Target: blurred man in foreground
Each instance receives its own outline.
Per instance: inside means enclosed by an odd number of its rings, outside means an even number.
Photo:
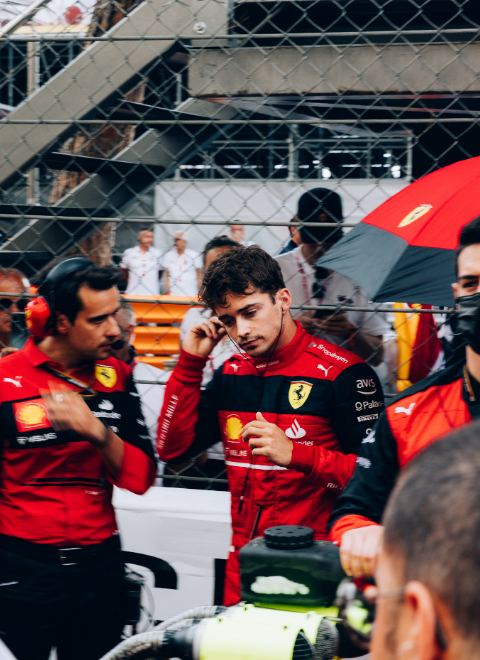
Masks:
[[[384,516],[384,541],[376,572],[378,591],[371,660],[436,660],[440,659],[467,660],[480,657],[480,630],[478,617],[480,609],[480,457],[479,447],[480,426],[476,423],[454,432],[425,449],[404,470],[391,497]]]
[[[457,305],[458,331],[467,343],[465,363],[452,366],[436,373],[406,390],[389,403],[371,433],[364,438],[354,475],[337,501],[330,522],[330,539],[341,544],[342,565],[348,574],[358,576],[373,574],[384,531],[380,523],[386,504],[399,473],[419,451],[451,430],[464,425],[480,416],[480,217],[462,228],[456,256],[457,266],[457,282],[452,285]],[[368,392],[363,386],[359,391],[359,397]]]
[[[284,284],[278,263],[258,246],[237,247],[224,252],[205,272],[201,296],[215,316],[189,328],[184,340],[179,360],[168,383],[158,429],[157,446],[161,460],[180,464],[194,458],[219,441],[223,441],[231,495],[232,527],[232,545],[227,563],[224,601],[230,606],[240,599],[239,551],[253,536],[262,534],[266,528],[284,523],[312,526],[318,539],[326,538],[326,525],[336,497],[351,476],[362,436],[384,406],[381,386],[372,369],[354,354],[323,341],[314,341],[290,315],[291,296]],[[215,346],[226,336],[238,346],[238,351],[219,368],[205,390],[200,390],[204,367]],[[375,390],[360,413],[355,408],[357,380],[371,383]]]

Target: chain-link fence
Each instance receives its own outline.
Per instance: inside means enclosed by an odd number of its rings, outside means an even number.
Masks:
[[[212,0],[89,0],[24,3],[7,1],[0,4],[0,187],[0,264],[2,268],[0,338],[4,348],[20,346],[24,340],[21,305],[15,306],[16,295],[29,291],[40,269],[56,257],[82,253],[100,264],[115,263],[124,271],[126,294],[136,316],[132,341],[142,370],[136,377],[151,410],[149,423],[152,436],[166,378],[178,355],[182,333],[204,313],[200,306],[192,307],[209,253],[229,245],[211,241],[221,236],[263,248],[278,259],[293,299],[293,313],[308,331],[359,353],[378,371],[387,397],[426,376],[446,362],[442,338],[452,338],[445,312],[396,302],[370,303],[367,294],[350,280],[315,265],[319,256],[370,212],[414,180],[438,168],[478,154],[480,67],[478,55],[480,8],[473,0],[295,0],[260,1]],[[227,488],[220,452],[180,468],[181,478],[167,470],[163,484]],[[321,188],[328,193],[322,215],[299,217],[298,202],[304,193]],[[207,368],[218,366],[232,350],[226,344]]]

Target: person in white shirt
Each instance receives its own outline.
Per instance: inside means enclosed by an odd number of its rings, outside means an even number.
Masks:
[[[215,371],[231,356],[239,352],[238,348],[226,335],[216,346],[210,355],[203,372],[202,387],[206,386],[212,379]],[[197,459],[197,463],[203,474],[216,475],[221,474],[223,470],[224,455],[222,443],[218,442],[207,450],[208,451]],[[213,239],[206,244],[204,251],[204,270],[224,252],[236,247],[238,243],[227,236],[222,235]],[[204,307],[191,307],[185,316],[181,325],[180,342],[182,343],[189,328],[204,322],[211,317],[212,311]],[[193,467],[187,475],[196,476],[199,472]],[[194,487],[203,488],[200,483]]]
[[[255,244],[251,241],[244,240],[244,225],[231,225],[230,228],[231,239],[245,247],[248,247]]]
[[[131,305],[123,300],[116,315],[116,319],[122,334],[122,346],[113,351],[116,357],[133,368],[133,374],[148,432],[156,454],[156,438],[158,419],[163,403],[165,386],[171,373],[142,362],[137,361],[134,347],[130,344],[135,328],[135,314]],[[159,384],[150,384],[139,381],[154,381]]]
[[[302,245],[289,252],[275,257],[280,265],[285,282],[292,296],[293,305],[336,305],[356,307],[368,307],[368,300],[364,291],[348,278],[338,273],[315,265],[319,258],[343,236],[342,228],[302,226],[301,231]],[[388,330],[388,326],[382,314],[373,312],[305,310],[292,310],[292,316],[298,320],[307,332],[350,350],[369,362],[373,366],[378,366],[383,360],[383,336]],[[297,216],[300,222],[341,222],[343,218],[340,195],[330,190],[323,188],[315,188],[303,194],[299,201]]]
[[[210,355],[204,370],[203,375],[202,386],[205,387],[213,377],[214,371],[226,361],[232,355],[238,352],[238,348],[225,336],[215,347]],[[236,242],[226,236],[220,236],[213,239],[205,246],[204,255],[204,272],[208,266],[224,252],[237,246]],[[210,318],[212,314],[211,310],[204,307],[193,307],[189,309],[182,322],[180,332],[180,342],[182,343],[185,336],[189,328],[199,324]]]
[[[187,241],[183,232],[177,232],[174,236],[174,249],[166,253],[162,260],[162,264],[165,270],[165,285],[167,294],[178,296],[197,296],[202,277],[201,271],[202,267],[202,263],[200,255],[194,251],[186,249]]]
[[[162,274],[161,257],[161,252],[153,247],[154,236],[153,231],[147,230],[141,230],[138,235],[138,245],[125,251],[120,266],[123,275],[127,283],[126,294],[133,295],[159,295],[159,280]]]

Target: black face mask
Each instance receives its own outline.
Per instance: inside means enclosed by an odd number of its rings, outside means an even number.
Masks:
[[[456,317],[456,325],[458,332],[469,346],[477,353],[480,354],[480,292],[475,294],[462,296],[456,299],[457,306]]]

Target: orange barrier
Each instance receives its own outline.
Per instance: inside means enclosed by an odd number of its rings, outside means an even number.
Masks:
[[[184,302],[193,303],[197,302],[197,298],[190,297],[164,296],[132,296],[131,297],[137,299],[137,302],[131,302],[136,318],[136,325],[133,344],[138,355],[138,360],[159,368],[163,368],[164,362],[179,354],[180,350],[180,325],[190,306],[185,304],[175,304],[175,302]],[[130,296],[125,294],[124,296],[127,300]]]
[[[136,360],[139,362],[145,363],[151,366],[155,367],[159,369],[165,369],[165,362],[173,361],[171,357],[159,356],[147,356],[137,355]],[[173,368],[170,364],[168,368]],[[154,378],[151,379],[154,380]]]
[[[181,324],[182,321],[190,306],[188,305],[175,304],[176,301],[193,303],[197,302],[197,298],[182,296],[130,296],[140,301],[131,303],[136,315],[136,324],[149,323],[155,323],[159,325]],[[129,298],[126,294],[124,297]]]
[[[134,346],[138,354],[148,354],[168,356],[178,354],[180,349],[180,327],[157,326],[153,327],[145,326],[136,326],[134,333]]]

